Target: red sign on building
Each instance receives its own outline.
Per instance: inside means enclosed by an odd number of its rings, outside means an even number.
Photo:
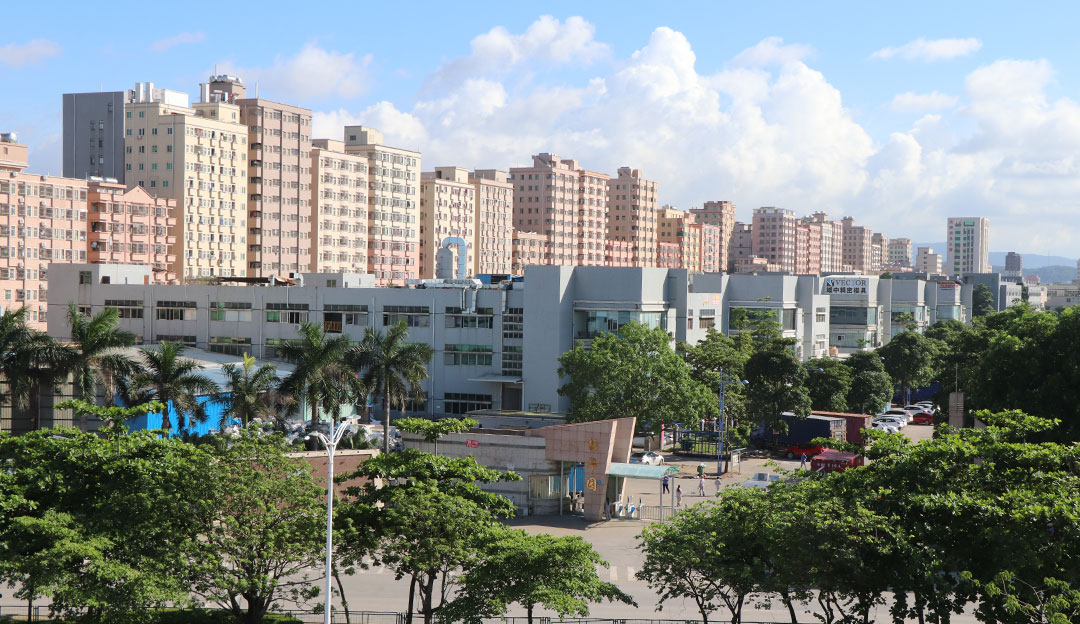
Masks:
[[[471,448],[478,448],[479,444],[477,440],[473,439],[470,439],[465,442],[466,447]]]

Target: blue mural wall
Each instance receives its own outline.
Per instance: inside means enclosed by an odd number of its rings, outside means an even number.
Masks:
[[[206,435],[219,429],[221,416],[228,406],[228,402],[216,401],[210,396],[199,396],[196,401],[203,406],[208,416],[204,422],[196,422],[189,418],[187,424],[183,431],[191,435]],[[127,425],[130,430],[152,430],[161,428],[163,419],[161,413],[153,413],[127,420]],[[170,436],[180,435],[181,431],[177,426],[177,413],[171,401],[167,405],[171,425]],[[232,418],[227,421],[226,425],[239,424],[238,419]]]

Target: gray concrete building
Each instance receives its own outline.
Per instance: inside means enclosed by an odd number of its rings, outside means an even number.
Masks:
[[[63,94],[62,126],[63,130],[62,168],[64,177],[84,179],[90,176],[113,178],[123,183],[125,159],[124,152],[124,105],[127,95],[125,91]]]

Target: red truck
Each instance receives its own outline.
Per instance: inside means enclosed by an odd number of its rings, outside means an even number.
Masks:
[[[811,459],[811,470],[815,472],[842,472],[850,468],[864,465],[863,456],[852,453],[839,451],[832,449],[826,449],[825,451]]]

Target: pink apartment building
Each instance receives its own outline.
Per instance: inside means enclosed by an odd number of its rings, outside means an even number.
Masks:
[[[461,238],[465,245],[465,250],[454,244],[449,246],[453,253],[456,267],[460,254],[466,254],[466,275],[454,277],[470,278],[475,276],[475,263],[476,191],[469,179],[467,170],[460,167],[436,167],[434,171],[421,173],[420,201],[419,277],[425,279],[435,278],[435,255],[445,240]]]
[[[726,270],[726,263],[721,262],[721,258],[726,257],[719,252],[722,247],[722,228],[716,225],[704,223],[698,223],[701,234],[701,271],[705,273],[717,273]]]
[[[843,231],[842,262],[846,270],[867,274],[874,272],[873,263],[873,233],[870,228],[855,225],[854,217],[846,217],[842,220]]]
[[[155,283],[174,283],[177,277],[172,268],[176,261],[175,252],[176,202],[172,199],[154,196],[142,187],[137,186],[127,190],[124,184],[92,180],[88,189],[88,205],[87,262],[99,264],[133,264],[150,266]]]
[[[546,265],[604,265],[609,176],[585,170],[575,161],[563,159],[553,154],[543,153],[533,156],[533,166],[510,168],[510,179],[514,186],[514,227],[516,231],[542,234],[547,238]]]
[[[872,237],[871,250],[871,270],[876,273],[881,272],[888,259],[888,250],[889,240],[884,234],[878,233],[874,233]]]
[[[87,181],[27,173],[28,146],[15,143],[14,134],[0,135],[0,288],[3,298],[0,302],[4,309],[27,308],[26,321],[31,328],[44,329],[47,305],[48,266],[50,262],[87,262]]]
[[[526,267],[532,265],[549,265],[551,256],[549,236],[541,233],[514,230],[513,234],[512,251],[512,273],[516,275],[523,275]]]
[[[678,243],[664,242],[659,242],[657,246],[657,266],[661,268],[682,268],[681,261],[681,251]]]
[[[679,248],[677,267],[685,268],[693,272],[702,272],[702,234],[700,226],[693,215],[669,206],[664,206],[657,214],[657,227],[659,234],[659,242],[674,244]]]
[[[716,253],[716,262],[719,271],[730,271],[729,262],[732,252],[735,224],[736,207],[734,203],[729,201],[709,201],[704,203],[703,208],[692,208],[689,212],[695,216],[698,223],[719,227],[719,242]],[[704,267],[712,261],[703,256],[703,271],[708,272]]]
[[[635,266],[633,243],[629,241],[616,240],[608,239],[605,244],[605,266],[618,267],[631,267]]]
[[[815,212],[813,215],[802,219],[802,224],[807,226],[816,231],[816,235],[819,240],[820,257],[819,262],[819,271],[823,273],[838,272],[844,270],[843,257],[843,224],[839,222],[829,221],[825,212]]]
[[[656,245],[658,241],[657,222],[657,182],[643,179],[640,170],[627,167],[619,167],[617,177],[608,180],[608,204],[606,235],[609,240],[631,243],[631,266],[641,267],[654,266],[656,259]]]
[[[754,210],[753,221],[753,255],[768,259],[772,263],[778,265],[781,271],[794,273],[796,269],[796,218],[791,210],[772,207],[762,207]]]
[[[817,275],[821,270],[821,227],[815,224],[811,224],[799,221],[796,226],[796,246],[795,273],[803,275]]]

